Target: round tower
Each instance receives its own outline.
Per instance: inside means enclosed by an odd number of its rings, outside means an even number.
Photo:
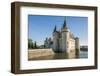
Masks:
[[[75,42],[76,54],[78,57],[80,50],[80,41],[78,37],[76,37],[75,40]]]
[[[66,21],[65,19],[63,26],[61,30],[62,40],[62,51],[64,52],[68,52],[69,42],[69,30],[67,26],[66,25]]]

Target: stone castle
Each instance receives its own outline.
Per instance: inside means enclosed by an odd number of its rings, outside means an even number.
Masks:
[[[67,23],[66,25],[66,21],[65,19],[62,27],[60,31],[57,31],[56,25],[53,32],[53,37],[51,38],[46,38],[44,42],[45,49],[46,48],[52,48],[54,52],[68,52],[66,53],[71,52],[72,52],[76,50],[78,50],[79,52],[80,46],[80,42],[78,37],[74,37],[73,33],[72,33],[68,27]]]

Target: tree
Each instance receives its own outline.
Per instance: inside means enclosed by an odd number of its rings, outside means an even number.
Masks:
[[[35,48],[37,48],[37,44],[35,40],[34,47]]]
[[[33,49],[33,43],[32,39],[28,39],[28,49]]]

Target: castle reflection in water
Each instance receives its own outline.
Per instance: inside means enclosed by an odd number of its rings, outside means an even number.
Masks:
[[[32,60],[50,60],[63,59],[77,59],[82,58],[80,59],[84,58],[88,58],[88,51],[87,50],[85,51],[81,51],[80,49],[80,53],[75,55],[71,53],[72,54],[64,53],[56,53],[53,55],[51,55],[40,57],[28,59],[31,61]]]

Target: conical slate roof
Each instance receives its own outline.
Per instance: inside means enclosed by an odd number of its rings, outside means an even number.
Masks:
[[[57,31],[56,24],[53,32],[56,32]]]
[[[68,28],[67,24],[66,23],[66,18],[65,18],[63,26],[63,28]]]

